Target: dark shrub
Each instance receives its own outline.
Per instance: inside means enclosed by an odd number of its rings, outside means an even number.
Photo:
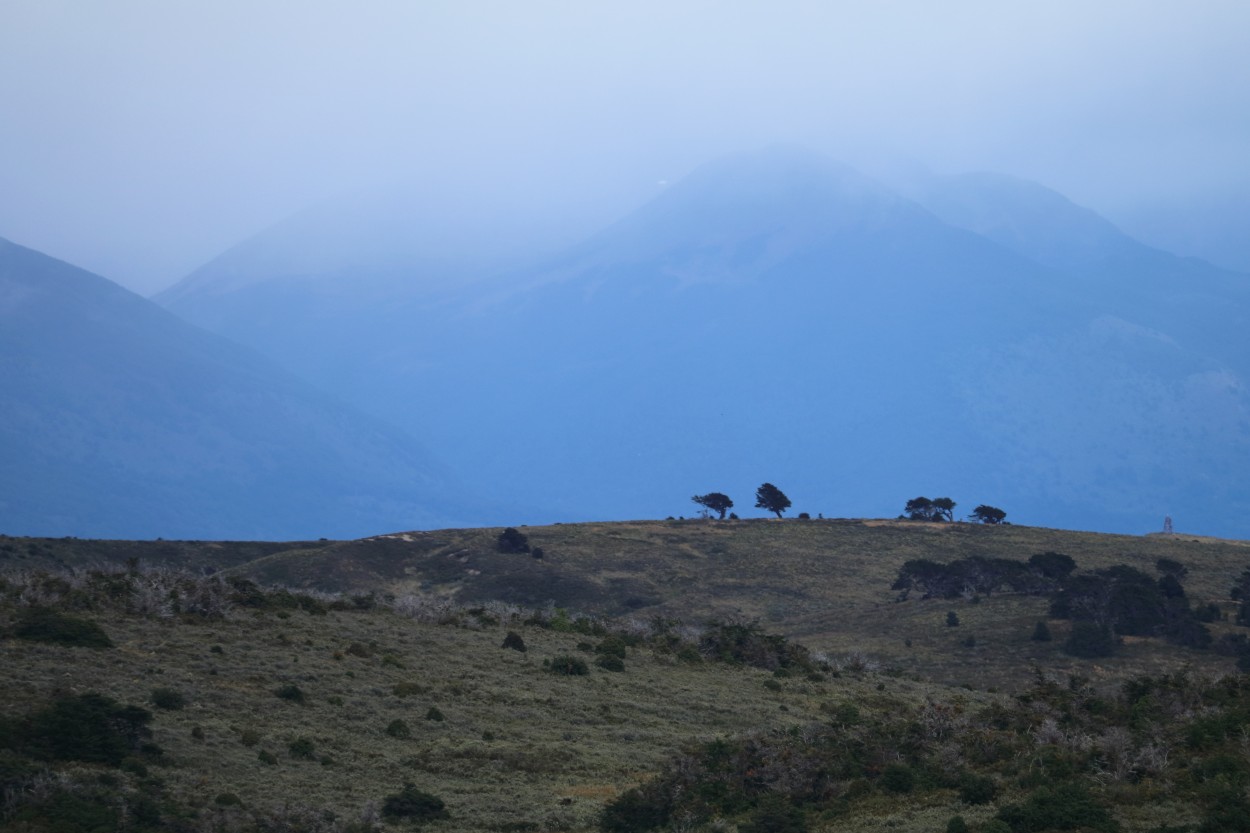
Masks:
[[[527,537],[516,529],[509,527],[500,533],[496,541],[496,550],[502,553],[527,553],[531,551]]]
[[[948,611],[946,618],[946,626],[951,627],[957,627],[960,623],[959,617],[955,611]]]
[[[306,702],[306,696],[299,687],[293,684],[287,684],[276,689],[274,693],[278,698],[297,703],[302,704]]]
[[[276,757],[271,753],[265,750],[261,750],[258,754],[258,760],[267,765],[276,765],[278,761]]]
[[[1031,637],[1032,641],[1044,642],[1048,642],[1052,640],[1052,636],[1047,623],[1043,620],[1039,620],[1036,624],[1033,633]]]
[[[606,638],[597,646],[593,649],[596,653],[606,656],[616,657],[623,660],[627,655],[627,646],[624,640],[619,636],[613,635]]]
[[[914,774],[910,768],[902,764],[895,763],[887,766],[881,775],[881,784],[886,790],[896,793],[908,793],[913,789],[915,781]]]
[[[501,647],[518,651],[523,653],[527,651],[527,648],[522,637],[516,631],[508,631],[503,642]]]
[[[429,691],[428,687],[414,682],[401,682],[393,685],[392,692],[396,697],[405,698],[409,696],[422,695]]]
[[[544,558],[544,551],[542,547],[533,547],[531,551],[531,555],[534,559],[538,559],[540,560]]]
[[[613,801],[606,805],[600,818],[600,828],[607,833],[643,833],[668,825],[672,811],[671,800],[664,796],[660,790],[649,790],[645,792],[640,788],[633,788],[623,793]]]
[[[385,731],[388,736],[400,739],[409,739],[412,735],[410,727],[401,719],[394,719],[387,727]]]
[[[1046,578],[1059,581],[1066,579],[1076,568],[1076,562],[1069,556],[1050,551],[1030,556],[1027,562],[1029,566],[1040,572]]]
[[[370,647],[358,642],[352,642],[345,650],[345,654],[363,658],[368,658],[372,656],[373,651]]]
[[[996,817],[1007,823],[1014,833],[1038,833],[1051,830],[1093,830],[1113,833],[1120,828],[1106,808],[1097,802],[1084,787],[1076,784],[1067,784],[1049,788],[1043,788],[1036,791],[1024,803],[1003,807]]]
[[[226,806],[237,806],[242,804],[241,800],[235,793],[221,793],[214,800],[217,805]]]
[[[153,717],[150,712],[136,706],[121,706],[109,698],[95,693],[60,699],[32,716],[26,737],[32,752],[38,757],[119,765],[128,754],[140,748],[144,738],[151,735],[147,725]]]
[[[971,774],[966,774],[960,780],[959,785],[960,799],[966,803],[976,805],[985,804],[993,801],[997,793],[997,787],[992,778]]]
[[[968,825],[962,816],[953,816],[948,822],[946,828],[946,833],[969,833]]]
[[[626,669],[623,660],[614,655],[602,655],[596,659],[595,665],[603,670],[611,672],[622,672]]]
[[[1064,644],[1063,650],[1070,655],[1083,658],[1094,658],[1112,656],[1115,652],[1117,641],[1108,627],[1087,621],[1078,621],[1073,623],[1071,634]]]
[[[288,744],[288,751],[292,758],[301,759],[313,759],[315,754],[315,745],[311,739],[301,737]]]
[[[445,720],[443,713],[435,706],[431,706],[428,710],[425,717],[427,721],[441,722]]]
[[[589,669],[585,661],[576,657],[565,655],[554,657],[547,665],[547,670],[554,674],[572,676],[581,676],[589,674]]]
[[[419,822],[449,818],[444,802],[436,796],[417,789],[413,783],[407,782],[399,793],[388,796],[383,800],[382,815],[389,821],[409,820]]]
[[[35,607],[22,610],[12,631],[14,637],[25,640],[74,647],[85,647],[99,649],[113,647],[113,643],[101,627],[93,621],[65,615],[46,608]]]
[[[774,794],[770,794],[761,799],[749,821],[740,828],[741,833],[805,833],[808,829],[803,811],[785,796]]]
[[[187,701],[185,696],[180,692],[171,688],[156,688],[151,693],[150,698],[154,706],[160,709],[167,710],[179,710],[185,707]]]

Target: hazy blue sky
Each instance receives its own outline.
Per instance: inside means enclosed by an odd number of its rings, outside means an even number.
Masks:
[[[1250,183],[1250,4],[1241,0],[1049,0],[1045,2],[732,2],[725,0],[598,2],[319,2],[315,0],[0,0],[0,235],[78,263],[146,294],[172,282],[222,249],[309,203],[346,189],[402,177],[457,191],[493,207],[590,225],[619,213],[710,157],[777,141],[801,143],[846,157],[881,150],[908,155],[942,172],[988,167],[1036,179],[1106,213]]]

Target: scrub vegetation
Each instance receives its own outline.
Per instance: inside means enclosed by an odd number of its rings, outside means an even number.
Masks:
[[[0,584],[0,629],[6,672],[0,679],[0,828],[27,831],[371,831],[421,826],[444,831],[844,831],[1241,830],[1250,825],[1244,791],[1250,780],[1243,729],[1250,721],[1250,684],[1236,671],[1247,628],[1237,623],[1250,548],[1236,542],[1092,535],[1011,526],[913,522],[706,521],[554,526],[517,530],[548,556],[499,551],[500,529],[410,533],[351,542],[307,542],[245,558],[227,542],[110,542],[116,557],[101,560],[99,541],[7,539]],[[1086,658],[1069,648],[1084,623],[1112,636],[1112,655]],[[544,588],[565,596],[531,605],[486,595],[512,578],[528,593]],[[1178,622],[1210,632],[1206,646],[1175,639]]]

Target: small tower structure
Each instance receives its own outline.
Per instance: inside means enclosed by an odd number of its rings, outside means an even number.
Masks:
[[[1164,534],[1173,534],[1174,531],[1172,518],[1170,515],[1166,515],[1164,520],[1163,531]]]

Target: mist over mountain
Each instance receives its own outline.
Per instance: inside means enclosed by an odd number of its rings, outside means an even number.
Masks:
[[[1169,512],[1184,529],[1246,536],[1250,497],[1239,476],[1250,461],[1246,277],[1143,246],[1104,219],[1040,185],[992,174],[937,179],[906,195],[824,157],[787,146],[708,163],[620,221],[552,258],[465,284],[430,280],[433,271],[412,270],[383,303],[356,303],[310,315],[305,287],[274,284],[265,298],[212,284],[176,286],[164,299],[171,310],[264,351],[318,384],[427,440],[467,483],[497,496],[525,495],[549,508],[526,520],[651,517],[694,512],[688,496],[711,488],[728,492],[748,514],[754,488],[766,479],[783,487],[799,511],[844,516],[894,515],[915,494],[950,494],[967,510],[981,501],[1005,508],[1017,522],[1137,532],[1155,528]],[[342,292],[370,284],[375,271],[364,261],[336,279]]]
[[[445,467],[402,432],[344,405],[257,354],[183,322],[156,305],[104,279],[5,240],[0,240],[0,443],[6,475],[0,489],[0,530],[6,533],[111,537],[285,538],[355,536],[417,525],[446,525],[479,517]]]

